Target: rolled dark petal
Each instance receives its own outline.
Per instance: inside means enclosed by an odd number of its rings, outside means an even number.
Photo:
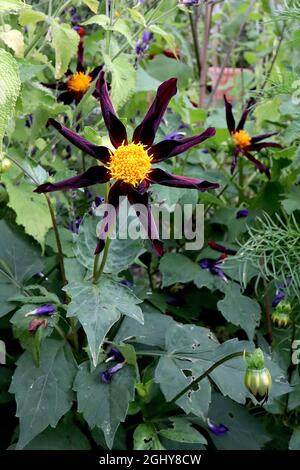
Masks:
[[[153,184],[160,184],[165,186],[183,188],[192,189],[196,189],[200,191],[206,191],[210,189],[215,189],[219,187],[219,184],[215,183],[211,183],[207,181],[189,177],[179,176],[168,173],[161,169],[156,168],[156,169],[151,170],[147,177],[148,181]]]
[[[228,129],[230,133],[236,132],[235,131],[235,121],[232,110],[232,105],[227,99],[226,95],[224,95],[225,108],[226,116],[226,120]]]
[[[108,91],[107,83],[106,83],[104,71],[101,71],[97,82],[96,88],[99,95],[101,109],[104,121],[106,126],[109,133],[110,139],[115,149],[124,143],[126,145],[128,142],[126,129],[122,122],[118,118],[115,111],[109,96]]]
[[[214,266],[210,268],[210,272],[214,275],[216,275],[220,277],[223,281],[227,282],[227,278],[224,272],[216,263],[215,266]]]
[[[40,193],[44,193],[62,190],[76,189],[85,187],[100,183],[104,183],[110,180],[110,175],[108,170],[105,167],[95,166],[90,168],[85,172],[80,175],[55,183],[45,183],[37,187],[34,192]]]
[[[80,39],[78,46],[77,55],[77,71],[80,72],[84,66],[84,46],[83,39]]]
[[[149,194],[145,192],[142,194],[132,189],[129,191],[127,196],[130,204],[138,204],[144,206],[145,210],[139,212],[138,217],[148,236],[149,240],[150,240],[155,251],[158,256],[162,256],[164,252],[163,243],[159,238],[159,234],[156,226],[149,202]]]
[[[134,286],[133,282],[130,281],[126,279],[125,279],[121,281],[120,280],[120,284],[125,286],[129,288],[132,288]]]
[[[48,124],[54,126],[58,132],[70,142],[78,148],[84,152],[90,155],[103,163],[105,163],[109,160],[110,156],[109,150],[107,147],[101,146],[96,145],[90,142],[75,132],[51,118],[48,120]]]
[[[89,75],[92,79],[93,82],[96,79],[103,68],[103,64],[101,64],[101,65],[94,68],[89,74]]]
[[[278,134],[278,132],[270,132],[272,133],[259,134],[261,135],[254,136],[251,138],[251,142],[254,144],[260,142],[260,141],[273,136]]]
[[[249,214],[249,210],[245,208],[246,209],[241,209],[237,211],[236,215],[236,219],[244,218],[248,216]]]
[[[161,84],[158,88],[156,96],[153,102],[145,116],[143,120],[135,130],[133,136],[133,142],[138,143],[140,142],[148,146],[152,145],[157,130],[171,98],[176,94],[177,90],[177,78],[171,78]]]
[[[229,430],[230,429],[226,426],[222,424],[217,424],[213,422],[208,418],[207,421],[208,426],[211,432],[217,436],[221,436],[228,432]]]
[[[117,362],[124,362],[124,357],[116,347],[111,347],[107,353],[107,358],[108,358]]]
[[[209,138],[215,135],[216,131],[215,128],[209,128],[200,134],[196,135],[192,137],[183,138],[179,140],[173,139],[165,140],[155,145],[149,149],[149,153],[153,158],[153,163],[155,163],[177,155],[184,152],[193,147],[199,144]]]
[[[272,307],[275,308],[277,307],[280,302],[284,299],[286,295],[284,291],[280,290],[278,291],[277,291],[275,296],[272,302]]]
[[[269,178],[267,179],[271,179],[271,177],[270,170],[262,163],[258,160],[251,154],[247,151],[244,150],[243,153],[249,161],[250,161],[257,167],[260,172],[266,174],[266,176]]]
[[[116,364],[116,365],[112,367],[101,373],[101,379],[103,383],[108,384],[110,383],[113,376],[115,374],[125,366],[126,362],[124,360],[124,362]]]
[[[256,101],[252,98],[250,98],[246,105],[244,110],[243,111],[241,118],[237,126],[236,131],[242,130],[243,129],[248,116],[255,102]]]
[[[28,327],[28,331],[31,333],[33,333],[38,330],[41,326],[46,326],[47,324],[47,320],[43,319],[44,320],[38,319],[33,319],[30,323]]]
[[[61,102],[67,105],[71,104],[75,98],[73,93],[68,91],[66,91],[58,95],[57,100],[59,102]]]
[[[98,239],[97,242],[94,253],[96,255],[100,254],[103,250],[105,246],[105,240],[101,239]]]
[[[228,255],[236,255],[237,251],[229,248],[227,248],[224,246],[211,240],[209,240],[208,243],[209,246],[216,251],[221,252],[219,253],[224,253]]]
[[[284,148],[280,144],[272,142],[260,142],[262,143],[252,144],[247,147],[247,151],[259,151],[265,148],[277,148],[281,149]]]

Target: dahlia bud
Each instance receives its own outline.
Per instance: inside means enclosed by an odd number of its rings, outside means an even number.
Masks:
[[[289,302],[283,302],[281,301],[277,306],[275,310],[272,314],[272,321],[274,325],[280,328],[285,328],[289,325],[291,321],[291,317],[290,317],[292,310],[292,308]]]
[[[272,385],[272,379],[271,375],[269,371],[265,366],[264,356],[262,351],[259,348],[255,350],[255,352],[244,356],[247,364],[247,368],[244,379],[244,383],[246,387],[261,405],[265,403],[268,399],[269,393],[271,389]]]

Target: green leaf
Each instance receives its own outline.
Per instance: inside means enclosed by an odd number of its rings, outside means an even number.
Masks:
[[[9,29],[11,30],[0,32],[0,39],[10,48],[14,51],[16,57],[21,58],[19,57],[23,57],[24,49],[24,38],[22,33],[18,30],[14,29]]]
[[[102,275],[100,285],[95,285],[90,282],[71,282],[64,288],[71,299],[71,302],[68,307],[68,316],[76,316],[82,325],[85,331],[94,366],[98,364],[98,359],[101,347],[106,335],[110,329],[120,318],[122,313],[143,324],[143,315],[141,309],[137,304],[141,302],[132,292],[131,290],[106,276]]]
[[[218,424],[222,424],[228,427],[229,431],[220,437],[210,433],[210,436],[218,450],[258,450],[262,448],[266,442],[270,440],[270,437],[267,433],[261,421],[257,418],[250,414],[246,408],[239,405],[217,393],[214,393],[210,410],[209,417],[212,421]]]
[[[96,15],[90,18],[81,24],[85,26],[85,25],[96,24],[106,29],[109,25],[109,19],[106,15],[102,14],[98,14],[100,15]]]
[[[21,0],[0,0],[0,12],[18,12],[18,11],[26,8],[30,9],[31,7]]]
[[[88,6],[88,7],[93,13],[97,13],[99,6],[99,1],[97,0],[82,0],[82,4],[83,3]]]
[[[177,253],[166,253],[162,258],[160,262],[160,270],[163,276],[163,287],[169,286],[178,282],[185,283],[191,282],[198,274],[201,268],[195,263],[184,255]]]
[[[146,23],[145,19],[141,13],[135,8],[128,8],[127,10],[133,20],[134,21],[139,24],[145,27],[146,29]]]
[[[118,57],[113,61],[111,59],[107,54],[103,54],[103,58],[107,68],[107,71],[111,73],[112,78],[111,83],[111,88],[110,95],[113,103],[116,109],[124,105],[133,93],[135,89],[136,81],[136,71],[131,61],[131,56],[127,54],[123,54]]]
[[[217,346],[217,342],[211,333],[208,329],[191,325],[186,325],[176,324],[168,330],[166,337],[166,356],[161,357],[155,372],[155,381],[159,383],[162,391],[167,401],[171,400],[181,391],[194,379],[199,376],[212,364],[208,361],[195,361],[196,357],[203,352],[213,351]],[[187,414],[192,413],[198,416],[205,417],[209,409],[211,390],[210,384],[207,377],[198,384],[197,389],[192,389],[188,392],[176,402]]]
[[[21,83],[20,81],[18,65],[16,61],[11,54],[0,48],[0,81],[1,85],[0,90],[0,101],[1,105],[0,122],[0,160],[2,153],[2,143],[6,127],[14,111],[16,103],[20,90]],[[0,9],[1,11],[1,4]]]
[[[57,322],[58,318],[56,315],[40,317],[39,315],[38,319],[45,319],[48,325],[39,327],[35,332],[29,332],[28,329],[31,321],[38,317],[31,316],[26,317],[25,314],[35,309],[37,305],[31,304],[25,305],[14,314],[10,321],[13,325],[13,329],[14,337],[19,339],[21,346],[28,351],[31,355],[34,362],[37,367],[39,366],[40,351],[41,343],[46,337],[50,336],[53,330],[54,326]]]
[[[134,42],[132,36],[131,31],[129,27],[125,21],[121,19],[118,19],[112,27],[111,30],[115,32],[117,32],[124,36],[127,40],[128,42],[131,47],[134,47]]]
[[[103,272],[116,274],[128,268],[128,266],[134,262],[144,249],[142,244],[142,240],[122,239],[114,238],[116,239],[111,239],[107,261]],[[80,226],[79,233],[74,251],[79,262],[86,268],[91,271],[93,268],[95,247],[97,243],[97,227],[100,219],[94,216],[85,216]],[[100,263],[103,255],[101,255],[99,261]]]
[[[39,252],[34,245],[31,239],[19,231],[17,227],[12,227],[2,220],[0,222],[0,312],[0,317],[11,311],[15,307],[7,300],[15,295],[23,293],[24,285],[34,274],[42,270],[43,265],[39,258]]]
[[[34,186],[24,181],[16,185],[13,183],[8,174],[3,178],[9,197],[8,205],[16,214],[16,221],[18,224],[23,226],[27,234],[32,236],[41,246],[44,250],[45,242],[45,238],[48,231],[52,226],[52,223],[45,197],[33,192]]]
[[[67,414],[55,429],[49,427],[44,431],[32,440],[29,444],[25,446],[24,450],[51,450],[55,451],[66,450],[90,450],[90,444],[87,438],[79,429],[70,414]]]
[[[300,429],[299,427],[295,429],[294,430],[289,443],[289,450],[300,450]]]
[[[72,29],[70,25],[63,23],[59,23],[53,20],[52,27],[52,46],[55,51],[55,78],[60,79],[64,75],[68,68],[71,58],[76,55],[79,41],[79,35]]]
[[[236,326],[239,326],[246,331],[249,339],[253,339],[255,329],[259,323],[261,310],[260,305],[254,300],[241,294],[240,287],[237,283],[232,282],[226,286],[224,299],[218,302],[217,307],[225,318]]]
[[[200,432],[193,428],[191,423],[187,420],[183,418],[177,418],[175,417],[170,419],[172,423],[172,427],[170,428],[163,429],[159,431],[159,435],[163,437],[177,442],[190,443],[196,443],[207,444],[207,440],[205,438]]]
[[[160,26],[156,25],[150,25],[149,28],[150,31],[160,36],[164,39],[171,50],[175,53],[176,51],[176,44],[174,36],[172,34],[168,33],[161,28]]]
[[[134,437],[134,450],[165,450],[161,443],[158,436],[156,429],[154,425],[150,423],[147,423],[138,425],[134,432],[133,439]]]
[[[30,24],[35,24],[39,22],[44,21],[48,18],[47,17],[44,13],[40,11],[32,10],[25,9],[25,10],[20,11],[19,16],[19,24],[22,26],[26,26]]]
[[[98,427],[103,431],[107,445],[110,449],[113,444],[115,434],[120,423],[125,420],[129,404],[134,398],[135,370],[134,366],[126,365],[112,377],[111,383],[106,384],[101,381],[101,373],[108,368],[108,364],[103,364],[96,370],[90,373],[90,364],[86,362],[79,366],[79,370],[74,383],[74,389],[77,393],[78,405],[78,411],[82,413],[90,428]]]
[[[17,449],[22,449],[36,436],[50,425],[54,428],[61,417],[71,408],[73,398],[72,385],[74,378],[75,370],[75,363],[68,346],[62,342],[50,339],[46,339],[42,345],[40,359],[40,368],[35,366],[28,352],[24,353],[17,362],[17,367],[13,377],[10,392],[15,394],[17,405],[17,410],[16,414],[20,420],[20,434]]]
[[[46,64],[40,64],[20,63],[19,61],[19,66],[20,78],[22,82],[23,83],[29,81],[33,78],[40,72],[46,68]]]

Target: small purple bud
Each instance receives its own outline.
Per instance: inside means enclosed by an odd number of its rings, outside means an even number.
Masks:
[[[143,43],[147,43],[146,44],[150,42],[153,38],[153,33],[149,31],[145,31],[143,34]]]
[[[285,297],[285,292],[281,290],[279,290],[277,291],[272,303],[272,307],[275,308]]]
[[[69,230],[74,233],[77,234],[79,233],[79,228],[83,218],[79,217],[77,218],[69,224]]]
[[[225,274],[221,268],[220,267],[220,263],[221,265],[222,261],[210,259],[204,259],[199,262],[201,269],[208,269],[211,273],[211,274],[219,276],[224,282],[228,282],[228,280]]]
[[[25,318],[26,317],[34,315],[40,316],[38,315],[51,315],[55,312],[56,308],[53,304],[45,304],[41,306],[40,306],[33,310],[25,314]]]
[[[115,374],[120,370],[126,365],[126,363],[125,361],[117,364],[111,368],[107,369],[107,370],[102,372],[101,375],[101,381],[106,384],[108,384],[110,383],[113,376]]]
[[[249,210],[247,209],[241,209],[237,211],[236,215],[236,219],[244,218],[248,216],[249,214]]]
[[[107,362],[111,360],[113,360],[117,362],[124,362],[124,360],[125,360],[123,356],[117,348],[113,347],[111,347],[107,353],[107,357],[108,359],[104,362]]]
[[[207,259],[204,259],[199,262],[201,263],[199,263],[202,269],[210,269],[211,265],[211,260]]]
[[[228,432],[229,430],[229,428],[222,424],[217,425],[208,418],[207,419],[207,424],[211,432],[217,436],[221,436]]]

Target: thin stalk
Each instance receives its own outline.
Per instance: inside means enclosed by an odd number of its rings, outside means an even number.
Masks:
[[[221,359],[215,363],[211,366],[204,372],[198,377],[191,382],[183,389],[177,394],[176,394],[174,398],[168,402],[164,404],[159,408],[157,414],[154,416],[161,416],[164,412],[169,410],[170,406],[175,403],[191,389],[195,387],[200,382],[205,378],[211,374],[215,369],[224,363],[230,360],[238,357],[242,357],[244,355],[244,351],[233,353]]]
[[[197,33],[197,22],[190,11],[188,11],[188,13],[191,29],[195,54],[196,61],[199,80],[201,80],[201,71],[200,52],[200,48]]]
[[[110,244],[110,242],[109,237],[107,237],[102,260],[100,267],[98,272],[98,268],[100,253],[96,254],[94,258],[93,273],[92,280],[93,284],[96,284],[101,275],[105,265],[108,253],[108,251],[109,245],[107,248],[107,243]],[[105,188],[105,203],[109,202],[108,201],[109,187],[109,183],[106,183]],[[102,267],[104,257],[104,253],[106,252],[107,249],[107,253],[106,253],[104,265]],[[99,271],[101,270],[102,268],[102,270],[99,275]]]
[[[101,262],[99,269],[96,274],[93,280],[93,283],[96,284],[99,280],[103,272],[107,259],[110,243],[111,241],[109,237],[107,237],[105,244],[104,251],[103,249],[103,254]]]
[[[201,109],[205,103],[206,93],[207,71],[207,64],[208,50],[210,37],[211,21],[214,4],[212,3],[208,3],[205,8],[204,25],[204,29],[203,44],[201,56],[201,69],[199,87],[199,105]]]
[[[267,325],[268,332],[268,336],[269,344],[271,344],[273,339],[272,327],[271,312],[270,301],[268,291],[268,285],[267,281],[265,277],[262,278],[263,281],[264,291],[264,297],[265,309]],[[259,260],[261,268],[263,269],[264,263],[264,261],[262,257]]]
[[[240,37],[241,36],[243,32],[248,18],[251,13],[253,8],[254,8],[256,1],[257,0],[252,0],[250,5],[246,13],[243,21],[240,27],[238,32],[235,37],[232,41],[228,48],[227,52],[224,58],[218,78],[206,105],[206,109],[208,109],[212,103],[215,94],[218,88],[224,73],[224,71],[229,61],[230,57],[238,42]]]
[[[50,214],[53,228],[55,237],[58,254],[59,261],[62,280],[64,285],[68,284],[67,283],[66,275],[65,273],[64,258],[63,254],[61,241],[58,228],[54,211],[50,198],[47,194],[44,194],[44,195],[46,199]]]
[[[271,62],[270,67],[267,73],[266,73],[264,81],[260,89],[260,91],[264,89],[267,84],[271,74],[277,58],[283,41],[285,29],[286,27],[286,23],[284,23],[280,33],[278,44],[274,54]]]
[[[229,181],[222,189],[217,195],[216,197],[219,198],[221,197],[235,177],[237,173],[234,173],[231,177]],[[212,203],[208,205],[208,206],[205,210],[204,215],[206,216],[208,212],[212,206],[213,205]]]

